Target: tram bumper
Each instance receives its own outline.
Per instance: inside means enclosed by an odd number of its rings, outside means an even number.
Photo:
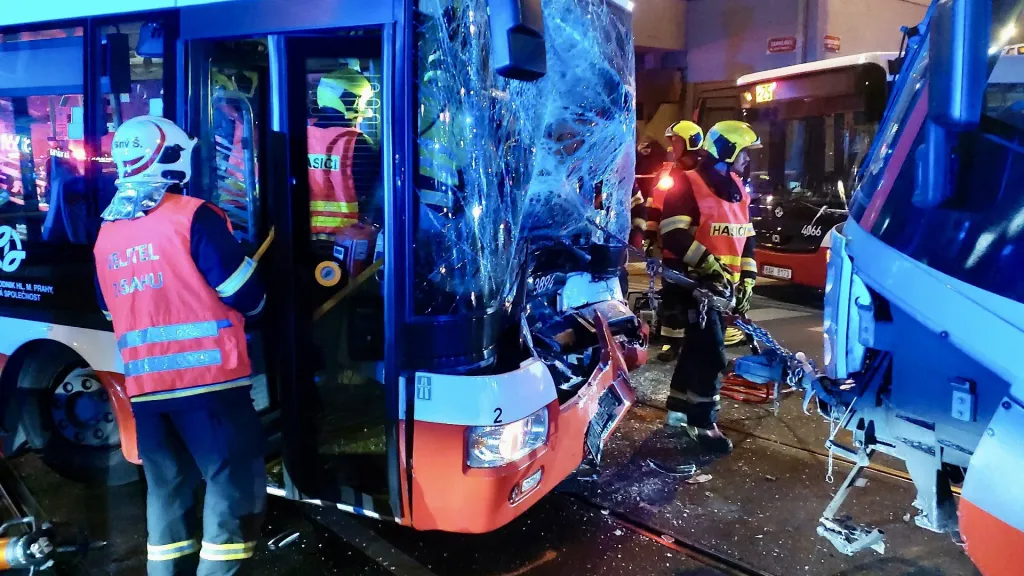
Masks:
[[[561,404],[557,398],[553,381],[544,364],[534,359],[526,361],[518,370],[504,374],[477,377],[417,374],[416,416],[413,429],[411,511],[412,526],[418,529],[468,533],[485,533],[505,525],[523,513],[578,468],[588,453],[599,458],[602,446],[636,400],[628,379],[627,364],[622,352],[612,339],[606,323],[599,318],[598,330],[603,350],[602,362],[576,396]],[[491,467],[471,466],[471,440],[475,430],[494,429],[532,417],[541,409],[547,414],[547,429],[544,443],[517,459]],[[446,409],[448,422],[440,422],[440,411],[429,405],[443,406],[445,398],[456,400],[462,408]],[[495,401],[508,403],[501,406],[493,405]],[[474,388],[476,398],[467,395]]]

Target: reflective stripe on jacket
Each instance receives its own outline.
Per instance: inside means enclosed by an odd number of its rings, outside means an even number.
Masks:
[[[738,279],[742,268],[742,254],[748,237],[754,236],[754,230],[749,217],[749,196],[745,193],[743,184],[739,177],[730,172],[731,177],[740,191],[741,198],[740,202],[730,202],[721,198],[712,191],[701,176],[694,171],[683,172],[688,179],[700,212],[700,222],[695,235],[697,242],[701,244],[733,272],[734,281]]]
[[[111,314],[115,334],[123,363],[128,395],[134,399],[142,395],[180,391],[222,383],[244,381],[251,373],[242,315],[221,301],[216,289],[210,286],[194,263],[191,253],[191,226],[195,211],[205,203],[198,199],[167,193],[159,205],[142,218],[107,222],[102,225],[94,250],[100,289]]]
[[[307,126],[308,168],[310,194],[311,234],[335,234],[338,230],[356,222],[358,218],[358,203],[353,173],[354,153],[356,142],[362,133],[355,128]]]

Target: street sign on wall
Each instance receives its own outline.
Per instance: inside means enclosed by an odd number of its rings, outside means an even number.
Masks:
[[[768,42],[767,50],[768,54],[793,52],[796,50],[797,42],[797,38],[794,36],[788,36],[786,37],[779,37],[769,38]]]
[[[841,41],[839,36],[831,35],[824,35],[824,50],[827,52],[837,53],[840,52]]]

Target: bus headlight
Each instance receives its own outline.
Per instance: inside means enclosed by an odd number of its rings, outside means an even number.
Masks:
[[[546,443],[548,430],[548,410],[546,406],[529,416],[518,421],[507,424],[494,426],[470,427],[467,436],[467,465],[474,468],[492,468],[501,466],[519,459]]]

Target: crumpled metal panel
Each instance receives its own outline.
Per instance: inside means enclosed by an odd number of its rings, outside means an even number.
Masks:
[[[635,67],[630,13],[603,0],[543,0],[548,65],[546,77],[532,83],[502,79],[490,68],[488,50],[490,33],[485,0],[421,0],[417,15],[419,152],[418,157],[414,292],[416,313],[435,315],[490,311],[511,301],[529,238],[578,236],[582,242],[617,243],[607,232],[622,239],[628,234],[630,197],[635,166]]]

